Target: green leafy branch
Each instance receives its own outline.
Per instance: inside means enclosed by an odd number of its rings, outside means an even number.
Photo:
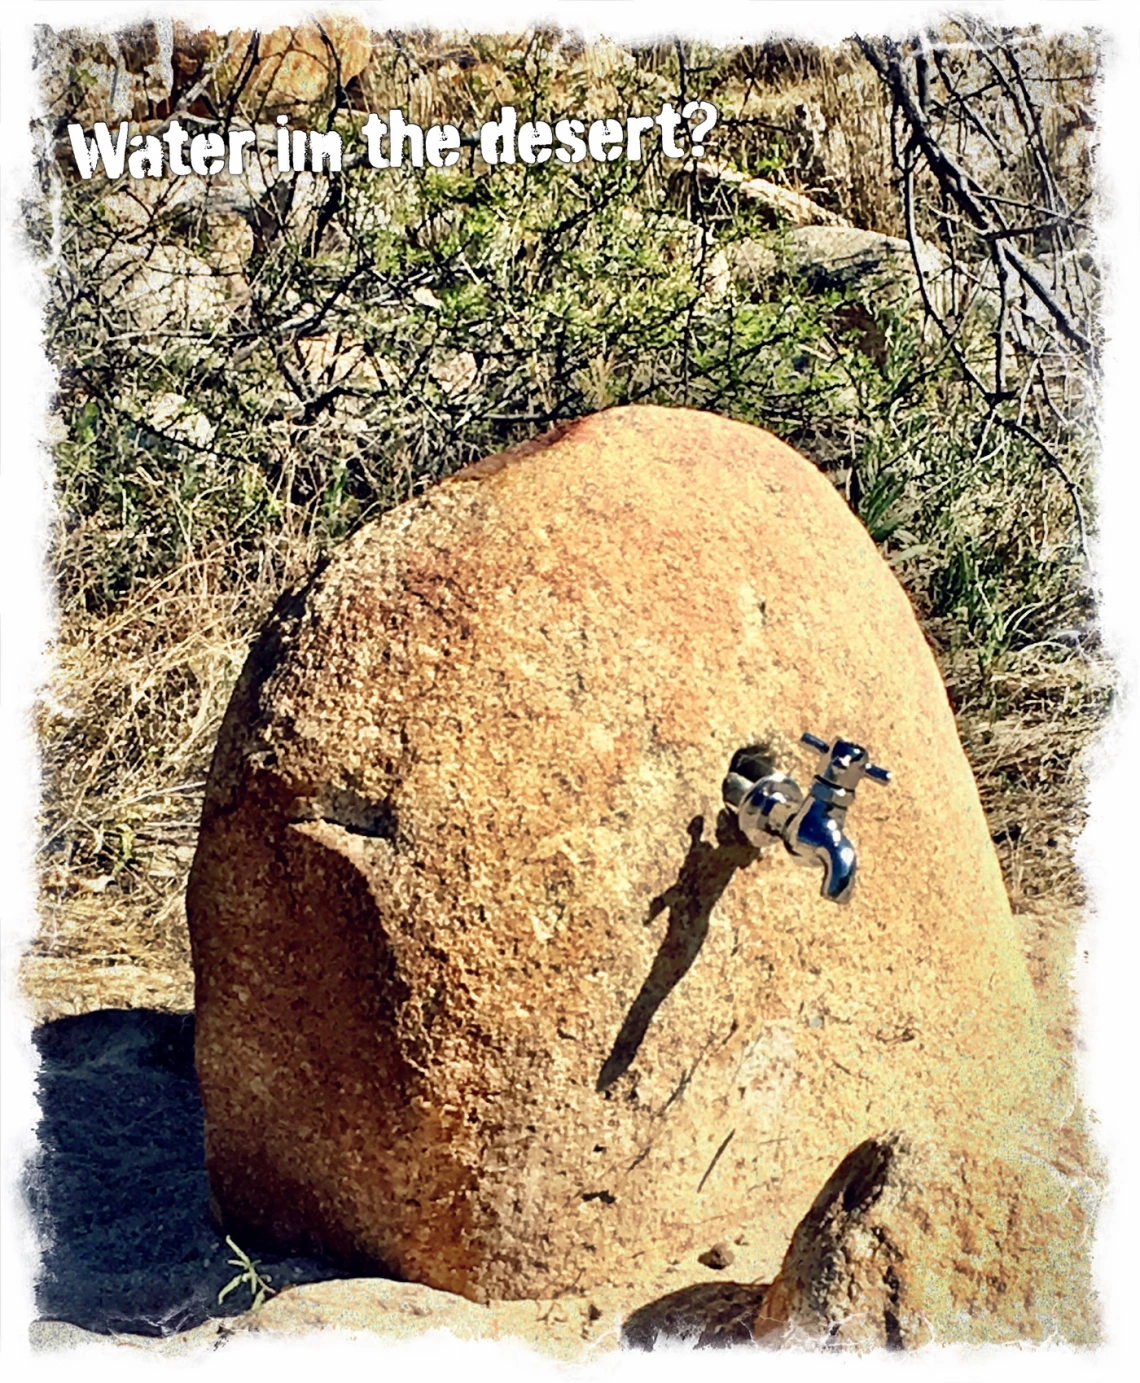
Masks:
[[[270,1284],[271,1279],[260,1272],[256,1263],[227,1235],[225,1240],[236,1256],[228,1260],[230,1264],[241,1269],[219,1292],[217,1299],[219,1306],[228,1294],[243,1285],[248,1287],[252,1296],[251,1310],[257,1310],[270,1295],[276,1294]]]

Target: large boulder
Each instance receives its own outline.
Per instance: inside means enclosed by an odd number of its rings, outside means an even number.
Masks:
[[[187,902],[196,978],[197,1052],[213,1197],[237,1243],[311,1251],[481,1300],[569,1294],[609,1283],[651,1290],[667,1266],[723,1240],[748,1243],[748,1276],[772,1278],[827,1169],[881,1127],[1043,1153],[1065,1113],[983,813],[938,671],[903,591],[842,499],[808,461],[763,431],[709,415],[654,407],[607,410],[471,467],[356,534],[305,587],[282,599],[250,656],[226,717],[210,776]],[[801,731],[854,737],[895,773],[891,786],[862,786],[847,825],[859,849],[859,881],[846,908],[820,897],[821,870],[800,868],[779,844],[757,856],[721,812],[721,782],[736,749],[761,744],[781,769],[809,779],[816,757],[797,745]]]

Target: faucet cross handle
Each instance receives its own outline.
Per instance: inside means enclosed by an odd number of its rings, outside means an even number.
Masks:
[[[817,777],[824,782],[835,786],[853,790],[864,775],[879,783],[890,784],[892,775],[889,770],[871,762],[868,751],[859,745],[838,737],[830,743],[813,734],[806,732],[801,735],[801,743],[818,750],[822,757]]]

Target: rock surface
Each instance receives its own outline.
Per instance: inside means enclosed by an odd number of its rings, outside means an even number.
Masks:
[[[824,1342],[833,1347],[911,1349],[930,1343],[974,1343],[1055,1338],[1092,1343],[1096,1334],[1086,1290],[1072,1268],[1074,1232],[1081,1224],[1068,1183],[1054,1169],[1023,1159],[1017,1164],[977,1149],[949,1151],[892,1133],[864,1142],[845,1158],[795,1232],[780,1274],[765,1295],[753,1329],[757,1339],[801,1346]]]
[[[372,1279],[347,1279],[291,1287],[267,1299],[262,1306],[234,1318],[210,1320],[180,1334],[156,1337],[133,1334],[101,1335],[60,1321],[37,1321],[30,1330],[33,1346],[41,1350],[108,1344],[165,1355],[193,1356],[211,1352],[226,1342],[248,1336],[289,1337],[333,1330],[359,1337],[374,1336],[394,1344],[442,1330],[462,1341],[515,1341],[549,1357],[578,1364],[619,1347],[621,1314],[586,1300],[500,1302],[487,1306],[419,1285]]]
[[[919,287],[909,243],[904,239],[849,226],[803,225],[787,230],[778,247],[747,238],[728,247],[731,271],[738,284],[748,287],[768,280],[779,274],[782,268],[803,276],[812,292],[860,287],[873,290],[878,300],[897,298],[902,295],[918,295]],[[920,246],[920,263],[927,289],[935,306],[945,311],[951,290],[948,261],[938,248],[923,241]]]
[[[372,51],[368,30],[360,20],[343,15],[326,15],[317,23],[311,22],[255,34],[240,29],[228,34],[215,81],[224,87],[244,76],[244,99],[257,102],[263,115],[319,103],[337,82],[343,87],[366,71]],[[256,38],[256,61],[248,72],[250,44]]]
[[[621,1337],[622,1347],[650,1352],[658,1348],[683,1343],[700,1348],[721,1348],[754,1343],[755,1325],[767,1288],[764,1284],[731,1281],[694,1284],[639,1306],[623,1323]]]
[[[482,1300],[579,1294],[602,1284],[648,1287],[665,1267],[746,1230],[752,1257],[736,1273],[770,1279],[828,1167],[883,1126],[1034,1153],[1066,1113],[1052,1104],[1051,1063],[987,828],[937,669],[901,588],[837,493],[806,460],[764,432],[712,416],[651,407],[597,414],[469,469],[360,532],[303,589],[282,600],[250,656],[218,742],[187,899],[197,985],[197,1053],[213,1195],[239,1243],[314,1252]],[[852,904],[842,909],[819,897],[820,871],[802,869],[778,846],[757,857],[719,816],[720,784],[734,750],[755,743],[802,780],[815,763],[795,742],[802,731],[853,736],[896,773],[891,787],[864,786],[849,821],[862,871]]]

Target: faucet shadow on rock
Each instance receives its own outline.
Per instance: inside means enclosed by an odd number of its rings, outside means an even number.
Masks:
[[[649,925],[667,908],[669,913],[666,933],[648,976],[630,1008],[611,1051],[601,1069],[595,1089],[605,1092],[628,1070],[658,1009],[692,966],[707,935],[712,912],[736,871],[757,860],[759,851],[743,839],[728,813],[721,811],[716,820],[716,845],[704,841],[705,817],[697,816],[688,824],[689,848],[674,884],[651,902],[645,925]]]

